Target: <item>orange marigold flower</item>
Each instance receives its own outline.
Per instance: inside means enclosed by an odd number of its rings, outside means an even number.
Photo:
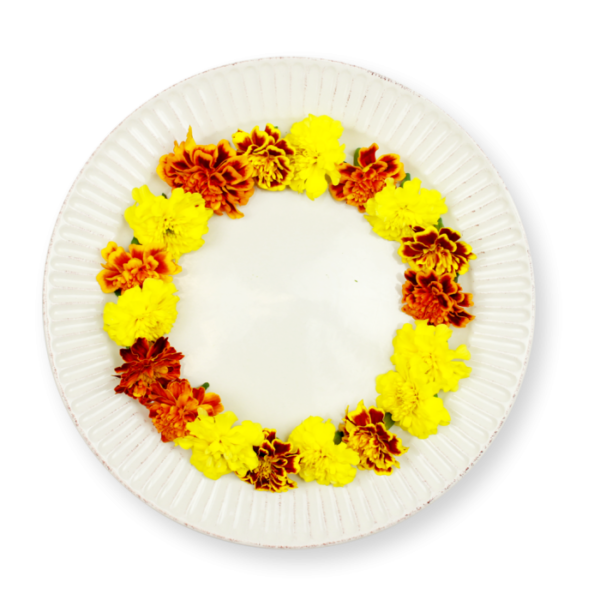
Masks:
[[[443,227],[438,231],[435,227],[431,226],[426,229],[415,225],[412,236],[402,238],[402,244],[398,251],[403,261],[408,263],[415,270],[433,269],[439,274],[450,273],[454,276],[466,273],[469,268],[469,260],[476,258],[471,246],[464,242],[459,240],[461,236],[459,232],[447,227]]]
[[[244,476],[242,480],[253,485],[256,490],[280,493],[297,487],[296,482],[288,478],[288,473],[298,473],[300,469],[299,461],[300,455],[298,451],[294,451],[291,443],[284,442],[276,438],[276,431],[271,429],[263,429],[264,441],[260,446],[252,446],[259,459],[259,465]]]
[[[167,282],[173,281],[171,275],[180,273],[182,268],[173,261],[170,253],[163,248],[155,247],[151,245],[146,246],[131,244],[127,253],[124,248],[111,241],[100,253],[106,262],[102,264],[104,269],[98,274],[96,278],[103,292],[110,293],[120,290],[124,292],[128,289],[138,286],[142,286],[146,278],[157,278]]]
[[[340,425],[340,430],[343,434],[342,441],[359,455],[360,461],[358,468],[364,470],[373,469],[376,474],[385,475],[391,474],[394,467],[400,466],[394,456],[400,456],[407,452],[409,448],[403,447],[401,439],[387,430],[384,421],[385,413],[382,409],[374,407],[367,409],[362,400],[358,405],[356,410],[350,413],[346,410],[346,415]]]
[[[376,159],[375,154],[379,147],[375,142],[369,148],[360,148],[357,161],[359,166],[343,163],[337,166],[341,175],[340,182],[336,185],[330,185],[330,191],[334,199],[346,202],[351,205],[357,206],[360,212],[365,212],[365,203],[384,188],[386,179],[391,178],[395,183],[403,180],[406,176],[403,165],[398,154],[387,154]]]
[[[267,190],[282,190],[288,185],[293,175],[293,170],[290,157],[296,153],[286,140],[281,138],[280,131],[271,124],[267,124],[264,131],[260,131],[258,126],[254,127],[250,134],[240,130],[232,136],[233,141],[236,146],[238,155],[247,155],[253,170],[253,177],[256,184],[261,188]]]
[[[190,125],[186,140],[180,143],[174,142],[174,152],[161,157],[157,169],[157,174],[173,188],[183,187],[185,192],[200,193],[205,202],[206,207],[211,209],[218,215],[225,213],[231,218],[240,218],[245,215],[237,210],[237,206],[246,204],[254,191],[253,168],[247,155],[237,155],[235,150],[227,140],[222,140],[216,145],[197,145],[192,135],[192,130]]]
[[[115,389],[115,393],[124,393],[134,398],[145,398],[156,382],[166,385],[169,381],[179,378],[181,366],[180,361],[184,356],[169,345],[168,338],[160,337],[154,343],[148,342],[146,338],[138,338],[130,349],[121,349],[120,354],[125,363],[114,370],[120,377],[120,383]]]
[[[214,416],[223,410],[219,395],[212,393],[206,393],[204,387],[192,388],[188,381],[184,379],[177,379],[170,382],[164,387],[158,383],[154,385],[154,392],[148,396],[154,400],[145,399],[144,403],[150,412],[149,416],[155,427],[161,434],[162,442],[168,442],[190,434],[185,425],[195,420],[199,415]]]
[[[417,320],[427,320],[429,325],[436,326],[440,324],[453,325],[457,327],[464,327],[476,317],[462,309],[473,305],[472,294],[462,292],[462,287],[453,280],[452,274],[447,273],[440,276],[432,270],[418,272],[410,269],[405,274],[406,281],[402,288],[402,301],[404,305],[401,310]]]

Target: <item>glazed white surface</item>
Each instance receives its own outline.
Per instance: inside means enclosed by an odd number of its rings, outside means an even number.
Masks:
[[[285,58],[245,62],[202,73],[172,87],[142,106],[112,132],[87,163],[65,201],[50,245],[44,286],[44,311],[48,348],[59,391],[82,436],[111,472],[136,495],[167,516],[204,533],[247,544],[276,547],[308,547],[347,541],[383,529],[411,515],[446,491],[472,466],[493,439],[513,404],[525,370],[533,331],[533,278],[526,238],[513,202],[493,166],[467,134],[435,105],[400,85],[367,71],[333,61]],[[461,381],[459,391],[443,395],[453,423],[421,442],[399,431],[410,452],[400,459],[401,469],[386,478],[361,471],[350,486],[340,489],[299,482],[299,489],[280,495],[260,493],[231,476],[211,482],[187,463],[190,453],[161,442],[143,408],[125,396],[114,394],[112,370],[119,362],[118,350],[102,330],[101,312],[107,299],[95,282],[102,247],[111,239],[125,245],[131,234],[121,214],[131,201],[131,188],[147,183],[156,194],[168,188],[154,172],[159,157],[172,149],[173,140],[182,140],[191,124],[197,142],[206,143],[229,137],[236,130],[272,122],[284,130],[309,113],[326,114],[342,121],[348,159],[356,147],[378,142],[381,152],[399,152],[407,171],[444,195],[450,211],[443,219],[462,232],[478,256],[463,283],[474,294],[476,320],[453,336],[454,343],[465,342],[472,353],[472,377]],[[399,311],[403,266],[392,243],[375,236],[355,208],[334,202],[327,194],[313,202],[290,191],[271,193],[256,190],[239,221],[213,216],[203,248],[182,258],[183,273],[175,277],[180,296],[178,321],[170,335],[171,343],[186,355],[181,373],[196,385],[208,380],[230,411],[286,434],[310,413],[336,420],[359,400],[374,404],[374,377],[390,369],[391,341],[397,328],[410,319]]]

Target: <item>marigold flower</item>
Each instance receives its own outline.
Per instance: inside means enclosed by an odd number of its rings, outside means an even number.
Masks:
[[[162,280],[149,278],[144,283],[143,287],[134,287],[121,295],[116,304],[111,302],[106,304],[104,310],[104,329],[112,340],[122,346],[131,346],[139,338],[145,338],[150,341],[155,341],[161,336],[169,333],[177,317],[176,304],[180,298],[172,294],[177,290],[173,283],[166,283]]]
[[[205,203],[200,194],[185,193],[183,189],[174,189],[169,199],[153,195],[146,185],[132,190],[132,197],[137,204],[126,209],[124,215],[138,241],[144,245],[148,244],[161,247],[169,251],[176,262],[182,254],[199,249],[205,243],[201,236],[208,232],[207,222],[214,212],[210,209],[205,208]]]
[[[454,391],[458,390],[458,381],[470,375],[471,370],[463,361],[454,361],[454,359],[470,359],[470,354],[465,345],[461,345],[455,350],[451,350],[447,343],[453,332],[445,325],[431,326],[422,320],[416,320],[416,329],[409,323],[405,324],[397,333],[393,340],[394,352],[391,358],[392,363],[396,366],[397,372],[407,362],[414,367],[419,361],[423,363],[423,372],[435,386],[435,390]]]
[[[161,434],[162,442],[168,442],[188,435],[187,424],[192,422],[200,415],[205,416],[214,415],[223,410],[219,396],[215,394],[206,394],[204,387],[192,388],[188,381],[184,379],[171,380],[164,388],[160,383],[154,384],[154,391],[148,395],[154,400],[152,401],[145,397],[142,402],[148,408],[150,417],[155,427]]]
[[[462,309],[473,305],[472,295],[468,293],[463,293],[461,285],[454,282],[452,274],[447,273],[440,276],[433,270],[418,272],[409,269],[405,274],[406,281],[402,287],[403,303],[402,311],[418,320],[425,320],[431,325],[435,326],[440,324],[453,325],[457,327],[464,327],[476,317]]]
[[[253,485],[256,490],[280,493],[297,487],[296,482],[288,478],[288,473],[296,473],[300,472],[299,459],[299,453],[293,449],[291,444],[282,441],[276,438],[276,431],[271,429],[263,429],[264,441],[258,446],[252,446],[258,457],[259,465],[244,476],[242,480]]]
[[[343,443],[335,444],[334,439],[336,429],[331,421],[323,422],[323,418],[311,416],[294,429],[289,437],[289,442],[300,451],[300,469],[299,474],[305,481],[310,482],[316,480],[318,484],[327,485],[332,484],[337,487],[344,486],[353,480],[357,471],[355,467],[360,461],[359,455]]]
[[[403,261],[408,263],[415,270],[434,269],[439,275],[450,273],[454,276],[466,273],[469,268],[469,260],[476,258],[471,246],[464,242],[459,240],[461,236],[459,232],[447,227],[443,227],[438,231],[433,225],[426,228],[422,226],[415,226],[406,237],[402,237],[402,244],[398,251]]]
[[[390,414],[395,423],[412,435],[422,439],[437,433],[437,427],[448,425],[450,421],[450,416],[441,399],[436,396],[438,389],[435,383],[431,382],[425,366],[421,363],[412,361],[400,360],[396,366],[396,370],[380,375],[376,379],[376,389],[379,395],[376,400],[378,406]]]
[[[384,423],[385,411],[374,407],[367,409],[362,400],[353,412],[347,411],[339,430],[343,433],[342,442],[359,454],[360,460],[358,468],[362,470],[374,470],[376,474],[385,475],[391,474],[394,467],[401,467],[394,456],[400,456],[407,452],[408,448],[402,446],[402,441],[392,433],[387,430]]]
[[[187,428],[189,435],[175,440],[175,444],[185,449],[192,449],[191,463],[208,478],[215,480],[233,471],[241,477],[245,476],[248,471],[253,470],[259,465],[258,457],[252,446],[261,445],[264,439],[262,428],[259,424],[244,420],[240,426],[231,427],[237,420],[236,416],[231,410],[213,417],[207,416],[199,416],[195,421],[188,423]]]
[[[295,152],[290,146],[286,139],[282,139],[280,131],[269,122],[262,133],[257,125],[253,128],[250,134],[240,130],[232,136],[233,141],[236,146],[238,155],[246,154],[253,169],[253,179],[260,188],[267,190],[282,190],[290,183],[293,173],[291,158]]]
[[[106,263],[102,265],[104,269],[96,276],[97,280],[103,292],[110,293],[120,290],[124,292],[132,287],[141,286],[146,278],[158,278],[166,282],[172,282],[172,275],[181,272],[181,267],[174,263],[168,251],[163,248],[150,245],[140,245],[130,244],[129,253],[112,241],[100,252]]]
[[[324,115],[318,117],[311,114],[303,120],[292,125],[290,134],[285,137],[295,152],[292,158],[294,175],[290,183],[291,190],[301,193],[306,191],[306,195],[313,200],[321,195],[327,190],[328,184],[326,176],[329,176],[333,184],[338,184],[340,180],[340,174],[336,166],[345,160],[344,145],[340,145],[339,139],[343,132],[343,128],[340,122]]]
[[[365,213],[365,203],[385,187],[386,179],[391,178],[394,183],[402,181],[406,176],[403,165],[398,154],[386,154],[376,159],[375,154],[379,147],[375,142],[369,147],[360,149],[358,155],[358,167],[345,162],[337,166],[341,176],[338,184],[329,186],[333,198],[339,201],[345,201],[351,205],[357,206],[360,212]]]
[[[174,152],[161,156],[157,170],[158,175],[173,188],[182,188],[187,192],[200,193],[206,204],[210,208],[218,215],[225,213],[231,218],[240,218],[245,215],[237,210],[237,206],[246,204],[254,191],[253,168],[246,154],[237,155],[227,140],[220,140],[218,145],[197,145],[192,135],[192,129],[190,125],[186,140],[180,143],[174,142]]]
[[[415,178],[414,180],[406,181],[402,187],[396,187],[393,180],[387,180],[385,187],[366,203],[366,213],[365,217],[373,227],[373,231],[385,239],[400,242],[402,238],[411,232],[411,227],[418,225],[424,226],[436,223],[442,214],[447,213],[447,207],[444,200],[438,191],[421,188],[421,180]]]
[[[147,393],[152,390],[152,386],[157,382],[164,386],[171,380],[179,379],[181,367],[180,360],[185,356],[173,348],[166,337],[160,337],[154,342],[150,342],[145,338],[138,338],[130,349],[120,349],[120,355],[125,363],[114,370],[120,377],[120,384],[114,388],[116,393],[124,393],[133,398],[139,398],[146,397]]]

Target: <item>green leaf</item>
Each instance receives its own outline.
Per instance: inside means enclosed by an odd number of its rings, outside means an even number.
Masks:
[[[336,431],[334,435],[334,440],[333,440],[336,445],[341,443],[344,434],[340,431]]]
[[[114,293],[118,298],[120,296],[122,292],[121,289],[117,289]]]
[[[279,130],[279,126],[275,125],[274,124],[274,128]]]
[[[440,217],[437,222],[435,226],[438,231],[443,227],[443,221],[441,217]]]
[[[400,182],[400,187],[403,187],[404,183],[411,180],[411,175],[410,173],[406,173],[406,177]]]
[[[455,283],[459,282],[458,281],[458,277],[459,279],[460,274],[457,274],[454,280]]]
[[[439,398],[439,393],[437,394],[435,394],[434,397]]]
[[[166,199],[168,199],[167,195],[164,193],[160,194]]]
[[[394,422],[392,418],[392,415],[388,412],[386,412],[384,418],[384,423],[385,427],[389,430],[394,424]]]
[[[358,147],[355,151],[354,156],[354,166],[358,166],[359,165],[358,162],[359,153],[361,149],[359,148]]]
[[[130,243],[132,244],[139,245],[140,245],[140,243],[138,239],[134,236],[131,241]]]
[[[209,388],[210,384],[207,382],[206,382],[199,387],[201,387],[205,389],[205,390]]]

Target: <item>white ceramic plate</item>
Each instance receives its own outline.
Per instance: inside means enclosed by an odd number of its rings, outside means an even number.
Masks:
[[[83,438],[116,478],[141,499],[170,518],[206,534],[246,544],[276,547],[303,547],[339,543],[373,533],[405,519],[446,491],[474,464],[499,430],[513,403],[525,370],[533,332],[534,295],[532,270],[525,234],[514,204],[496,171],[472,139],[438,107],[395,82],[359,68],[323,60],[287,58],[244,62],[203,73],[170,88],[143,105],[111,133],[89,160],[65,200],[49,248],[43,296],[47,346],[58,389]],[[453,335],[454,344],[466,343],[472,354],[472,374],[455,393],[442,395],[453,422],[425,441],[398,432],[410,449],[390,478],[362,471],[346,489],[299,482],[299,489],[278,495],[258,492],[229,474],[217,482],[206,479],[188,463],[190,452],[161,442],[143,407],[128,397],[114,394],[113,368],[120,364],[118,349],[102,330],[101,312],[109,297],[101,293],[95,279],[100,267],[100,251],[111,239],[126,246],[132,235],[123,218],[133,188],[147,183],[156,194],[169,189],[154,172],[160,156],[172,150],[174,140],[183,140],[190,124],[198,143],[215,143],[236,131],[271,122],[284,131],[310,113],[341,119],[349,161],[356,147],[379,143],[380,153],[399,152],[407,171],[444,195],[450,210],[444,222],[460,230],[479,256],[461,282],[474,293],[476,320]],[[204,248],[181,259],[183,273],[174,278],[180,294],[179,316],[169,340],[185,356],[182,373],[195,386],[207,381],[237,415],[276,429],[283,437],[307,416],[318,415],[338,423],[347,405],[375,404],[374,377],[391,369],[392,337],[409,318],[400,311],[400,291],[404,270],[393,243],[377,237],[357,210],[325,195],[315,201],[289,191],[271,193],[257,190],[238,221],[213,216]]]

